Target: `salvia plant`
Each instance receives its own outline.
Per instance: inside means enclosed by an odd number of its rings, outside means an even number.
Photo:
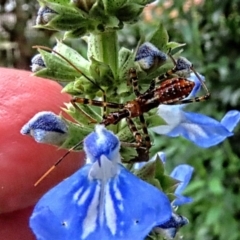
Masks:
[[[162,149],[152,146],[157,138],[161,135],[172,137],[182,136],[202,148],[207,148],[218,144],[233,135],[233,130],[240,120],[240,112],[235,110],[229,111],[220,122],[205,115],[183,111],[187,103],[204,101],[210,97],[204,77],[195,70],[190,61],[181,56],[183,44],[170,41],[165,27],[160,23],[148,37],[142,33],[142,37],[134,49],[120,47],[118,41],[118,31],[137,22],[145,6],[154,1],[150,0],[112,0],[39,0],[40,6],[36,22],[36,27],[64,32],[64,38],[57,41],[53,50],[38,46],[39,54],[32,59],[32,70],[36,76],[46,77],[64,84],[63,92],[67,92],[73,96],[71,103],[66,104],[66,111],[75,121],[73,122],[49,112],[39,112],[23,126],[21,133],[32,136],[37,142],[51,144],[62,148],[86,151],[86,164],[75,173],[45,194],[37,204],[30,219],[30,226],[38,239],[45,240],[57,239],[61,240],[115,239],[119,240],[146,239],[181,239],[181,234],[178,230],[189,221],[178,213],[178,206],[192,202],[192,198],[181,195],[192,177],[193,168],[185,164],[179,165],[169,175],[165,170],[166,157]],[[83,56],[78,52],[64,43],[66,38],[83,38],[87,45],[87,56]],[[202,88],[206,93],[198,93]]]

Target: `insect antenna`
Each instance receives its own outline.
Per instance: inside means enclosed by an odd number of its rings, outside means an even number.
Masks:
[[[52,172],[57,166],[58,165],[59,165],[66,156],[70,154],[70,152],[74,150],[83,143],[83,140],[81,141],[68,150],[64,155],[51,166],[39,179],[35,182],[34,186],[36,187],[41,181],[47,177],[48,174],[49,176],[50,172]]]

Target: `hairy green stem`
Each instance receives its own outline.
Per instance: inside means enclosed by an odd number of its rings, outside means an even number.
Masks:
[[[110,32],[105,32],[98,34],[95,33],[90,35],[90,39],[89,44],[91,56],[95,58],[97,60],[109,65],[113,73],[114,78],[117,78],[118,72],[118,46],[117,35],[116,31],[108,31]]]

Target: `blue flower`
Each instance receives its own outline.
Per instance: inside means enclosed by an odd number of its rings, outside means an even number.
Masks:
[[[194,170],[194,168],[189,165],[185,164],[181,164],[183,165],[179,165],[171,172],[170,176],[175,179],[180,181],[180,182],[176,189],[174,193],[177,198],[174,200],[172,204],[175,206],[179,206],[184,204],[189,203],[193,201],[192,198],[183,196],[181,195],[184,190],[188,184],[192,176],[192,174]]]
[[[20,132],[24,135],[29,135],[34,138],[34,140],[40,143],[45,143],[52,144],[60,146],[66,139],[68,135],[68,129],[66,123],[57,115],[51,112],[45,111],[38,113],[27,122],[22,128]]]
[[[139,240],[144,239],[153,228],[168,221],[172,215],[171,205],[166,195],[153,186],[141,180],[131,173],[121,165],[121,158],[119,153],[120,145],[119,139],[111,132],[107,130],[101,125],[97,125],[95,131],[87,136],[84,140],[84,149],[86,153],[87,160],[87,164],[75,173],[52,189],[42,197],[36,206],[30,220],[30,225],[38,239],[45,240],[77,240],[108,239],[129,240],[134,239]]]
[[[207,148],[218,144],[223,141],[228,137],[233,135],[232,131],[238,123],[240,119],[240,112],[236,110],[229,111],[223,118],[220,122],[214,119],[204,115],[196,113],[186,112],[182,110],[184,105],[159,105],[158,110],[158,114],[167,124],[151,128],[154,132],[162,135],[166,135],[170,137],[176,137],[181,136],[187,139],[192,142],[198,146],[203,148]],[[199,90],[201,86],[199,81],[195,76],[191,74],[190,80],[195,81],[195,87],[189,97],[194,97]]]

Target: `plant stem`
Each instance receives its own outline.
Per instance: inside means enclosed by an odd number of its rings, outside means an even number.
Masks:
[[[100,34],[93,33],[90,35],[89,48],[91,56],[88,57],[93,57],[97,60],[109,65],[113,73],[114,79],[116,79],[118,75],[118,46],[117,35],[116,31],[105,31],[107,32],[99,33]]]

